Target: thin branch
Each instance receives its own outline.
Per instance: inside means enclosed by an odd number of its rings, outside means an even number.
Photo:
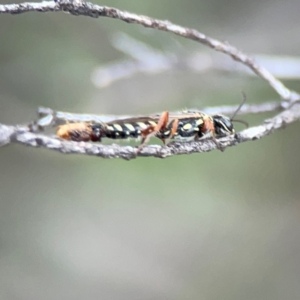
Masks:
[[[158,50],[124,33],[116,33],[111,39],[111,44],[118,50],[130,57],[121,60],[108,63],[95,68],[91,75],[91,79],[94,85],[99,88],[104,88],[114,83],[119,80],[132,77],[137,74],[141,73],[146,74],[156,74],[173,71],[190,71],[202,74],[210,71],[238,73],[245,75],[257,76],[243,65],[237,64],[230,59],[218,58],[207,52],[199,52],[187,54],[187,51],[181,49],[176,52],[176,47],[172,47],[172,52]],[[300,57],[291,56],[269,55],[263,55],[255,54],[256,59],[260,64],[268,67],[272,74],[281,79],[300,79]]]
[[[84,114],[79,114],[59,111],[55,111],[50,108],[39,107],[38,110],[39,120],[35,123],[38,128],[36,130],[45,128],[46,127],[59,125],[68,122],[92,122],[96,123],[107,122],[114,120],[128,118],[137,117],[139,116],[121,115],[106,115]],[[267,102],[269,103],[255,104],[244,104],[239,111],[237,115],[253,114],[271,112],[278,111],[282,109],[281,104],[277,102]],[[189,109],[187,112],[191,113],[204,112],[211,115],[215,114],[219,114],[232,115],[236,110],[238,106],[221,106],[217,107],[207,107],[200,111],[199,109]],[[173,112],[170,112],[170,115],[175,114],[182,113],[182,111],[177,111]],[[157,113],[151,116],[156,117],[161,114]]]
[[[170,53],[164,53],[154,48],[123,33],[119,33],[114,35],[111,41],[112,45],[118,50],[123,52],[132,57],[132,59],[127,59],[115,62],[96,68],[91,75],[91,79],[94,85],[99,88],[102,88],[111,84],[116,81],[133,76],[134,74],[139,73],[157,74],[164,71],[173,70],[177,67],[182,64],[176,56]]]
[[[229,136],[218,140],[222,149],[244,142],[259,139],[271,133],[275,130],[280,129],[300,118],[300,104],[296,102],[300,100],[300,95],[288,89],[267,70],[256,63],[254,59],[230,45],[211,38],[195,30],[176,25],[168,21],[158,20],[109,7],[101,6],[79,0],[61,0],[57,3],[52,1],[37,3],[26,3],[6,5],[0,5],[0,13],[16,14],[30,11],[45,12],[63,11],[76,15],[83,15],[97,18],[102,16],[119,19],[128,23],[135,23],[147,27],[169,32],[201,43],[213,49],[224,53],[247,66],[256,74],[268,82],[273,89],[278,93],[285,102],[280,103],[268,103],[257,105],[245,105],[239,113],[254,113],[270,111],[285,108],[287,109],[259,126],[249,128],[233,136]],[[152,156],[162,158],[174,155],[207,152],[216,149],[216,144],[210,139],[186,143],[173,142],[166,146],[153,145],[144,147],[141,152],[137,153],[137,148],[132,146],[106,145],[94,143],[72,142],[32,132],[35,126],[9,126],[0,124],[0,146],[16,143],[34,147],[42,147],[68,154],[73,153],[97,156],[108,158],[121,158],[129,160],[138,156]],[[116,118],[114,116],[77,115],[61,112],[54,112],[49,109],[40,109],[40,118],[35,125],[42,127],[52,125],[57,122],[69,120],[74,117],[84,121],[92,120],[96,118],[106,122],[105,118]],[[232,113],[237,107],[225,106],[217,108],[210,108],[205,111],[212,113],[216,111],[227,114]]]
[[[132,146],[110,145],[105,145],[96,143],[76,142],[68,141],[31,132],[30,126],[8,126],[0,124],[0,145],[4,145],[10,143],[18,143],[33,147],[41,147],[67,154],[82,154],[107,158],[122,158],[128,160],[138,157],[153,157],[164,158],[175,155],[208,152],[216,149],[216,145],[211,139],[185,143],[173,142],[167,146],[151,145],[144,147],[141,152],[137,154],[137,148]],[[234,135],[217,140],[223,149],[240,143],[259,139],[274,132],[274,130],[283,128],[288,124],[294,122],[300,118],[300,104],[296,104],[274,117],[266,121],[261,126],[252,127]]]
[[[228,43],[224,43],[205,35],[194,29],[186,28],[172,23],[166,20],[158,20],[145,16],[135,14],[110,7],[96,5],[88,2],[84,2],[80,0],[61,0],[56,3],[52,1],[37,3],[27,3],[4,5],[0,5],[0,13],[16,14],[33,11],[40,12],[46,12],[63,11],[75,15],[80,15],[89,16],[94,18],[103,17],[115,18],[125,22],[139,24],[143,26],[173,33],[182,37],[199,42],[217,51],[230,55],[233,59],[242,63],[250,68],[256,74],[268,82],[271,87],[280,95],[282,99],[288,102],[293,102],[300,97],[298,94],[289,90],[266,69],[261,66],[252,58]]]
[[[240,109],[237,115],[241,115],[254,114],[270,112],[278,111],[282,110],[282,106],[280,103],[276,102],[265,102],[267,103],[257,104],[244,104]],[[236,111],[237,107],[238,106],[220,106],[218,107],[208,107],[203,110],[203,112],[204,112],[211,115],[220,113],[226,115],[230,116],[231,115]],[[188,112],[199,112],[199,110],[197,109],[189,109]]]
[[[118,119],[129,118],[133,116],[125,115],[105,115],[83,114],[79,114],[67,112],[57,111],[52,110],[51,108],[39,107],[37,113],[39,117],[37,121],[32,124],[32,130],[35,131],[46,127],[59,125],[64,124],[67,122],[89,122],[98,123],[107,122]]]

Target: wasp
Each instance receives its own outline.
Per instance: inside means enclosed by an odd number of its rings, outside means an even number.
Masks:
[[[231,118],[220,114],[209,115],[202,112],[184,112],[180,114],[170,114],[166,110],[160,115],[145,117],[138,117],[119,119],[108,122],[91,123],[87,122],[81,122],[69,123],[59,126],[56,133],[58,137],[68,140],[77,141],[85,141],[101,142],[102,138],[119,139],[141,138],[141,143],[137,150],[139,151],[147,144],[151,137],[158,137],[165,145],[172,139],[185,142],[207,138],[211,138],[216,143],[217,148],[221,149],[216,139],[231,135],[235,133],[233,122],[239,122],[248,126],[247,122],[233,119],[247,99],[243,92],[244,99]]]
[[[77,141],[87,141],[100,142],[102,138],[119,139],[141,138],[141,143],[137,150],[139,151],[147,144],[151,137],[158,137],[164,144],[168,143],[171,139],[179,141],[185,142],[207,138],[211,137],[219,149],[220,148],[216,139],[234,134],[233,119],[223,115],[208,115],[204,113],[184,113],[180,115],[171,115],[166,111],[159,117],[141,117],[116,120],[106,123],[97,123],[95,124],[83,122],[71,123],[59,126],[56,133],[58,137],[68,140]]]

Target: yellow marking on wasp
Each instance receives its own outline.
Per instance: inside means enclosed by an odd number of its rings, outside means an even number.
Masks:
[[[188,130],[192,128],[192,125],[189,123],[188,123],[184,125],[183,128],[184,130]]]
[[[164,135],[169,135],[170,134],[170,130],[166,131],[165,130]]]
[[[155,126],[157,125],[156,122],[152,121],[148,121],[150,125]]]
[[[125,123],[124,126],[127,127],[128,130],[131,131],[135,131],[135,130],[134,126],[128,123]]]
[[[114,127],[109,125],[108,124],[107,129],[110,131],[114,131]]]
[[[122,127],[118,124],[113,124],[113,127],[118,131],[123,131]]]
[[[147,127],[147,125],[145,123],[141,122],[137,122],[136,124],[142,129],[146,129]]]
[[[203,120],[202,119],[198,119],[196,122],[197,127],[198,126],[202,124],[203,124]]]

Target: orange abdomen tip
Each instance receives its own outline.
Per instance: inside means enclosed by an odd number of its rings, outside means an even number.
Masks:
[[[70,140],[69,125],[68,123],[68,125],[64,125],[58,126],[56,133],[56,135],[60,138],[68,140]]]

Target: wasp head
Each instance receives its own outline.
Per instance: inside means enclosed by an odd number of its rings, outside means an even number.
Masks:
[[[218,137],[222,137],[230,135],[235,133],[235,131],[233,127],[232,120],[228,117],[221,115],[214,115],[213,118],[214,127],[216,136]]]

